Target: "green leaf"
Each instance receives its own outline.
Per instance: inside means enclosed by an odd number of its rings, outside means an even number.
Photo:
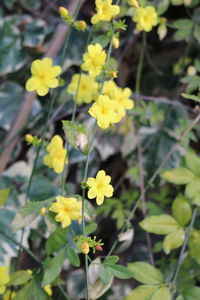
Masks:
[[[161,176],[162,176],[163,180],[164,178],[165,180],[175,184],[186,184],[192,181],[195,177],[193,173],[189,170],[185,168],[181,167],[179,168],[177,168],[169,170],[164,171]]]
[[[108,34],[103,34],[101,35],[100,35],[93,40],[92,39],[92,44],[94,44],[99,43],[102,47],[103,48],[104,48],[108,45],[110,41],[110,36],[109,38]]]
[[[193,198],[192,203],[195,205],[200,206],[200,193],[198,194]]]
[[[190,205],[185,199],[182,195],[180,195],[175,198],[175,199],[172,206],[172,213],[174,218],[178,221],[181,226],[183,226],[187,225],[190,220],[192,216],[192,210]]]
[[[190,249],[189,253],[192,258],[200,265],[200,231],[196,230],[193,230],[191,234],[190,233],[189,242],[189,251]]]
[[[178,29],[192,29],[193,25],[193,22],[191,20],[187,19],[180,19],[176,21],[172,24]]]
[[[39,214],[42,207],[49,207],[51,204],[54,198],[51,198],[44,201],[36,202],[31,202],[27,203],[24,207],[22,207],[16,215],[12,223],[12,228],[13,232],[15,232],[20,229],[24,228],[26,226],[30,225],[30,224]]]
[[[190,198],[191,199],[198,195],[200,192],[200,183],[199,185],[200,179],[196,178],[192,181],[193,182],[188,183],[185,189],[185,193],[186,197]]]
[[[138,224],[145,230],[145,231],[157,234],[165,235],[175,231],[175,230],[179,229],[180,226],[179,225],[175,219],[169,215],[159,215],[157,216],[152,216],[148,217]]]
[[[200,294],[200,287],[194,286],[192,287],[191,287],[187,289],[183,292],[184,298],[184,300],[199,300]]]
[[[23,288],[19,290],[13,299],[14,300],[20,300],[25,299],[30,300],[30,296],[29,298],[31,291],[31,282],[30,282],[26,284]]]
[[[161,272],[156,268],[145,262],[133,262],[135,263],[130,263],[129,262],[128,267],[133,273],[133,277],[138,281],[145,284],[149,285],[162,284],[163,282],[163,276]]]
[[[102,264],[101,264],[99,276],[102,282],[106,285],[109,283],[112,277],[113,276],[111,272],[107,267]]]
[[[59,251],[57,255],[53,258],[50,261],[45,269],[42,283],[42,287],[46,286],[47,285],[53,281],[60,273],[62,269],[64,261],[65,255],[65,249],[61,249],[63,250]]]
[[[187,99],[197,101],[195,102],[200,102],[200,97],[199,97],[195,95],[188,94],[184,93],[181,94],[182,97]]]
[[[170,0],[161,0],[157,2],[156,10],[158,14],[158,15],[162,15],[168,8],[170,4]]]
[[[146,298],[151,296],[155,290],[156,291],[158,288],[158,287],[154,285],[153,286],[149,285],[143,285],[138,287],[129,293],[123,300],[146,300]]]
[[[40,7],[41,3],[41,1],[39,0],[20,0],[20,1],[22,5],[23,6],[27,9],[34,10],[38,9]]]
[[[47,255],[49,255],[58,250],[63,246],[66,244],[67,230],[67,228],[64,228],[58,227],[48,238],[46,242],[45,248],[46,248]]]
[[[97,223],[92,223],[88,225],[87,225],[85,229],[85,232],[88,236],[89,235],[96,231],[97,229]]]
[[[85,219],[87,222],[91,222],[94,223],[96,216],[96,210],[94,206],[87,200],[84,201],[85,210],[84,215]]]
[[[171,250],[179,248],[183,243],[184,242],[185,234],[184,230],[183,229],[179,229],[179,230],[173,232],[167,235],[164,240],[163,247],[166,254],[168,254],[172,251]]]
[[[81,266],[80,265],[80,260],[78,255],[74,250],[73,248],[69,247],[67,249],[67,256],[71,264],[77,267]]]
[[[1,189],[0,192],[0,206],[3,206],[7,201],[9,197],[10,191],[10,189],[6,188],[8,189]]]
[[[10,280],[8,285],[10,286],[11,285],[21,285],[25,283],[31,279],[32,278],[32,274],[30,274],[26,271],[17,271],[10,274]]]
[[[154,292],[151,298],[151,300],[157,300],[159,299],[162,300],[160,299],[165,300],[171,300],[170,290],[166,287],[161,287],[160,289]]]
[[[107,265],[108,270],[109,269],[113,276],[117,277],[115,278],[124,279],[128,279],[133,277],[133,272],[129,269],[128,268],[121,265],[117,265],[115,264],[113,265]]]
[[[197,176],[200,176],[200,156],[199,158],[193,150],[189,150],[186,154],[185,159],[187,167]]]
[[[119,261],[119,257],[117,256],[108,256],[110,257],[106,257],[104,261],[104,264],[107,265],[111,265],[115,264]]]

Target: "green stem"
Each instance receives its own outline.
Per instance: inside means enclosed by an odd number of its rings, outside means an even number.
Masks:
[[[184,254],[188,243],[189,237],[190,234],[196,219],[198,212],[198,208],[196,207],[193,212],[193,213],[189,226],[185,235],[185,237],[183,245],[182,245],[180,253],[177,264],[173,279],[172,284],[173,291],[172,293],[173,297],[176,289],[176,283],[178,275],[180,271],[180,269],[184,259]]]
[[[145,41],[146,35],[145,37],[145,32],[143,32],[142,35],[142,45],[141,45],[139,61],[138,63],[136,76],[135,91],[136,95],[139,95],[140,93],[141,80],[143,64],[144,62],[144,53]]]

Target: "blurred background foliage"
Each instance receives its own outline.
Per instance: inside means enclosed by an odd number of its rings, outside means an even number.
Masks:
[[[197,94],[200,87],[200,13],[199,0],[192,0],[188,6],[184,0],[147,1],[155,5],[161,15],[167,19],[167,35],[161,41],[156,28],[146,35],[145,56],[141,86],[142,106],[136,108],[116,127],[105,133],[98,131],[89,171],[92,177],[98,169],[104,169],[108,174],[112,174],[112,179],[115,190],[115,197],[106,202],[96,210],[98,227],[96,233],[105,243],[103,256],[108,252],[117,236],[117,230],[121,228],[140,193],[138,164],[137,139],[139,134],[143,148],[143,157],[146,183],[150,179],[170,149],[179,139],[184,130],[199,111],[196,103],[179,97],[182,92]],[[70,1],[12,0],[2,0],[0,10],[0,140],[1,145],[9,130],[23,100],[25,82],[30,74],[30,65],[33,60],[40,57],[44,54],[60,20],[58,13],[58,6],[68,6]],[[4,195],[0,195],[0,227],[10,234],[9,225],[19,207],[24,204],[26,189],[34,158],[34,150],[25,143],[24,134],[31,133],[39,136],[49,107],[48,96],[35,99],[29,120],[20,134],[20,139],[0,182],[0,189],[4,191]],[[64,136],[61,120],[71,120],[73,100],[66,92],[66,87],[74,73],[78,72],[90,28],[89,21],[94,10],[94,1],[85,1],[78,17],[87,21],[88,27],[84,33],[73,30],[70,36],[69,46],[64,58],[62,78],[66,81],[59,89],[53,114],[49,122],[49,130],[46,136],[47,141],[54,133]],[[121,17],[126,21],[127,31],[120,34],[120,47],[113,51],[112,64],[118,68],[118,84],[122,87],[128,86],[132,89],[134,98],[136,73],[142,41],[141,34],[136,33],[131,19],[132,11],[126,1],[122,1]],[[183,190],[182,186],[172,186],[157,178],[155,184],[147,195],[148,215],[158,215],[169,212],[175,196]],[[59,193],[59,178],[50,170],[43,166],[41,158],[44,153],[44,148],[40,156],[30,191],[30,201],[41,201]],[[147,250],[142,229],[136,226],[127,238],[121,239],[120,262],[147,260]],[[71,194],[80,192],[80,182],[82,178],[84,154],[71,148],[66,184],[67,191]],[[46,237],[46,224],[40,219],[39,226],[35,223],[26,232],[25,243],[38,256],[43,257]],[[172,168],[182,164],[182,158],[189,146],[199,153],[199,144],[200,132],[197,126],[194,131],[189,133],[166,163],[165,168]],[[162,255],[162,246],[160,237],[153,236],[154,247],[153,252],[162,271],[166,273],[167,279],[172,276],[176,264],[177,250],[167,257]],[[200,282],[199,271],[199,259],[193,260],[187,258],[184,263],[179,280],[180,290],[195,284],[197,277]],[[76,299],[83,275],[81,270],[75,270],[67,265],[63,274],[68,276],[67,284],[69,293]],[[121,299],[129,291],[133,281],[120,282],[116,280],[115,284],[101,299]],[[0,245],[0,262],[7,265],[16,254],[16,246],[1,236]],[[77,108],[76,118],[80,122],[84,122],[90,128],[86,105]],[[106,35],[107,25],[100,23],[92,39],[106,45],[106,37],[99,38],[99,33]],[[24,253],[20,263],[21,270],[34,267],[33,261]],[[132,224],[136,225],[142,218],[141,207]],[[62,51],[56,57],[55,62],[59,62]],[[20,234],[19,230],[14,236],[16,240]],[[191,73],[191,67],[195,67],[195,72]],[[136,127],[140,124],[139,133]],[[192,274],[187,274],[192,268]]]

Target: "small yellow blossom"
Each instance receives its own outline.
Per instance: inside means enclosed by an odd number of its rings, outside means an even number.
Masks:
[[[94,44],[96,45],[89,45],[87,49],[87,53],[84,54],[83,57],[84,62],[81,67],[84,71],[88,71],[90,75],[94,77],[100,74],[102,70],[102,66],[105,64],[106,58],[106,54],[102,47],[99,43]]]
[[[130,98],[130,97],[132,93],[130,89],[129,88],[125,88],[123,89],[118,87],[118,91],[116,96],[113,100],[115,101],[116,109],[116,110],[120,115],[122,118],[125,114],[127,109],[128,110],[133,109],[134,105],[134,103]]]
[[[63,141],[61,137],[57,135],[55,135],[51,140],[46,149],[48,153],[43,158],[43,163],[50,168],[53,168],[56,173],[62,173],[64,169],[64,165],[68,162],[66,158],[66,157],[67,150],[63,148]]]
[[[120,121],[121,120],[121,116],[116,111],[116,106],[112,100],[111,101],[107,95],[100,95],[97,100],[91,107],[88,112],[93,117],[97,119],[97,123],[100,128],[105,129],[106,129],[111,125]]]
[[[79,22],[78,20],[75,24],[76,29],[79,30],[84,31],[86,29],[87,25],[85,21],[81,20]]]
[[[82,203],[77,201],[76,198],[68,198],[61,196],[57,196],[56,198],[56,202],[52,204],[49,210],[57,214],[55,218],[56,221],[61,223],[63,228],[70,226],[72,220],[81,220],[82,216],[81,209],[82,211]]]
[[[118,90],[118,86],[116,84],[113,80],[109,80],[104,82],[103,90],[103,94],[107,95],[109,98],[113,100],[114,99],[117,97]]]
[[[9,300],[14,298],[16,294],[16,292],[10,290],[6,290],[6,291],[3,295],[3,300]]]
[[[10,280],[10,277],[8,273],[9,268],[6,266],[0,266],[0,294],[3,294],[5,292],[6,288],[6,283],[7,285]]]
[[[43,96],[45,96],[48,92],[50,88],[55,88],[59,86],[59,82],[57,78],[56,77],[61,74],[62,70],[60,66],[53,66],[52,64],[53,62],[51,58],[46,58],[34,60],[31,66],[31,70],[32,76],[28,80],[26,83],[26,89],[29,91],[36,91],[38,95]]]
[[[96,202],[99,206],[100,205],[103,203],[104,199],[104,197],[112,197],[114,189],[110,183],[111,179],[111,177],[107,175],[106,174],[104,170],[100,170],[97,174],[95,179],[91,177],[87,179],[87,185],[89,186],[88,197],[89,199],[93,199],[96,198]]]
[[[82,253],[87,254],[88,254],[90,250],[89,245],[89,244],[85,242],[85,244],[84,242],[81,246],[81,249]]]
[[[141,31],[143,30],[147,32],[151,31],[153,27],[157,25],[158,23],[158,16],[156,11],[154,7],[152,6],[148,6],[144,8],[142,7],[136,8],[136,13],[134,17],[133,18],[133,22],[134,20],[137,24],[136,28]]]
[[[81,74],[81,79],[80,79],[80,74],[74,74],[71,81],[67,88],[67,91],[68,93],[73,95],[75,101],[77,89],[79,81],[79,78],[80,80],[80,81],[77,98],[76,100],[79,105],[80,105],[83,103],[91,103],[95,94],[98,92],[98,84],[93,77],[89,76],[90,75]]]
[[[112,20],[112,18],[116,17],[120,12],[120,7],[117,5],[112,5],[112,0],[95,0],[96,8],[97,13],[92,17],[91,22],[93,24],[95,24],[99,22],[100,21],[108,21],[108,22]]]
[[[52,286],[49,284],[45,286],[44,285],[44,289],[46,293],[50,296],[52,296],[53,292],[52,290]]]
[[[25,137],[26,142],[31,143],[33,142],[34,138],[31,134],[26,134]]]
[[[40,211],[40,215],[43,216],[47,215],[46,214],[46,208],[44,207],[42,207]]]

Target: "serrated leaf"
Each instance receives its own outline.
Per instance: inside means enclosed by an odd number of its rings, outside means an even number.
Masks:
[[[21,285],[25,283],[31,279],[33,277],[32,274],[31,274],[26,271],[17,271],[10,274],[10,280],[8,285],[10,286],[11,285]]]
[[[179,229],[180,226],[179,225],[175,219],[169,215],[160,215],[156,216],[152,216],[148,217],[138,224],[145,230],[145,231],[157,234],[165,235],[175,231]]]
[[[89,235],[96,231],[97,229],[97,223],[92,223],[88,225],[87,225],[85,229],[85,232],[88,236]]]
[[[154,292],[151,298],[151,300],[156,300],[160,299],[165,300],[171,300],[170,290],[166,287],[161,287],[161,288]]]
[[[10,193],[10,189],[8,188],[6,189],[1,189],[0,192],[0,206],[3,206],[7,201]]]
[[[43,287],[51,283],[60,273],[62,269],[64,261],[65,255],[65,249],[61,249],[56,256],[52,258],[45,269],[42,283],[42,287]]]
[[[149,285],[143,285],[138,287],[132,291],[126,296],[125,297],[123,300],[145,300],[148,295],[150,297],[153,293],[155,291],[159,288],[158,287],[154,285],[155,286]]]
[[[58,250],[63,246],[66,244],[67,228],[62,228],[58,227],[48,238],[46,242],[45,248],[46,248],[47,255],[49,255]]]
[[[173,202],[172,209],[172,213],[174,218],[178,221],[181,226],[183,226],[187,225],[190,220],[192,216],[192,210],[190,205],[183,196],[179,195],[180,196],[177,196]]]
[[[123,265],[119,265],[113,264],[115,265],[107,265],[108,268],[114,277],[121,279],[126,279],[133,278],[133,274],[131,270],[126,267],[122,266]]]
[[[188,94],[184,93],[180,94],[182,95],[182,97],[187,99],[197,101],[195,102],[200,102],[200,97],[199,97],[195,95]]]
[[[20,229],[24,228],[26,226],[30,225],[30,224],[39,214],[42,207],[49,207],[51,204],[54,198],[51,198],[44,201],[36,202],[31,202],[27,203],[24,207],[22,207],[16,215],[12,223],[12,228],[13,232],[15,232]]]
[[[183,229],[179,229],[179,230],[173,232],[167,235],[164,240],[163,244],[163,248],[166,254],[168,254],[172,251],[171,250],[179,248],[183,244],[185,236],[185,233]]]
[[[135,263],[130,263],[129,262],[128,267],[133,273],[133,278],[140,282],[148,285],[161,284],[163,283],[163,276],[161,272],[156,268],[147,263],[143,262],[133,262]]]
[[[74,250],[73,248],[69,247],[67,249],[67,256],[71,264],[77,267],[81,266],[80,265],[80,260],[78,255]]]
[[[195,175],[189,170],[185,168],[181,167],[180,168],[170,169],[172,170],[167,170],[162,173],[161,177],[167,181],[168,181],[175,184],[186,184],[192,181],[195,177]]]

